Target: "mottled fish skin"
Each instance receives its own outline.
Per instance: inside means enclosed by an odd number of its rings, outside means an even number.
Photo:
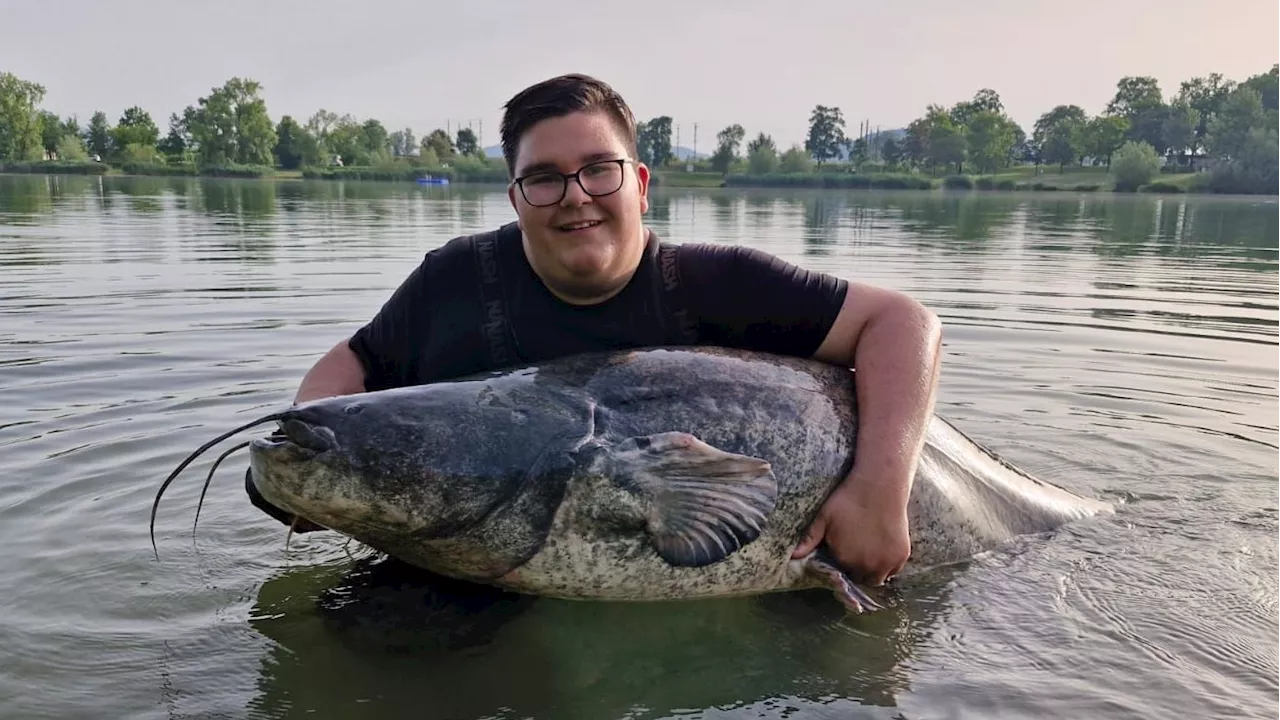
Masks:
[[[569,488],[542,549],[515,571],[497,579],[496,584],[517,591],[572,598],[657,599],[739,595],[786,589],[802,579],[801,563],[791,563],[791,554],[824,498],[848,473],[852,463],[855,430],[853,373],[846,369],[796,360],[706,349],[696,351],[643,351],[619,355],[593,375],[584,387],[596,401],[595,439],[609,444],[670,431],[686,432],[716,448],[768,460],[777,483],[777,501],[758,538],[720,562],[701,567],[674,567],[656,554],[645,530],[626,509],[634,504],[613,478],[598,474],[599,467],[585,467]]]
[[[834,365],[737,350],[700,347],[648,349],[584,355],[437,384],[314,401],[296,408],[296,419],[330,430],[335,447],[313,452],[286,441],[257,440],[251,448],[253,476],[264,497],[278,506],[406,561],[439,573],[537,595],[584,599],[651,600],[752,594],[814,586],[813,574],[790,555],[825,498],[852,468],[856,435],[854,372]],[[1111,508],[1034,479],[988,453],[936,416],[929,426],[909,504],[913,554],[905,573],[963,560],[1021,534],[1041,532]],[[656,551],[649,527],[667,499],[644,496],[618,475],[618,448],[667,433],[687,433],[717,450],[766,461],[777,491],[756,537],[718,561],[698,566],[675,566]]]

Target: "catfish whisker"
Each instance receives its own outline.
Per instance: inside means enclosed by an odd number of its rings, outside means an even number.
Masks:
[[[253,441],[245,441],[223,452],[215,461],[209,471],[201,492],[193,522],[193,543],[194,543],[196,528],[202,505],[214,474],[222,461],[231,454],[250,445]]]
[[[207,442],[191,454],[178,465],[160,486],[153,502],[150,517],[150,531],[151,541],[156,559],[159,560],[158,550],[155,539],[155,521],[160,499],[168,487],[184,469],[200,455],[218,443],[240,432],[267,422],[279,420],[288,416],[288,411],[276,413],[257,419],[225,433]]]

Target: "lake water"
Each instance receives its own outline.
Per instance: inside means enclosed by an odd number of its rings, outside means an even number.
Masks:
[[[218,471],[193,541],[191,519],[211,454],[188,470],[164,498],[157,526],[160,562],[153,557],[146,524],[157,485],[186,454],[218,433],[290,400],[300,377],[320,353],[365,321],[427,250],[456,235],[493,227],[513,217],[502,188],[207,180],[0,176],[0,637],[0,715],[7,718],[317,717],[542,718],[1060,718],[1109,717],[1275,718],[1277,711],[1277,199],[1121,197],[1104,194],[993,194],[657,190],[648,221],[665,238],[751,244],[810,267],[907,291],[935,309],[945,322],[945,352],[938,410],[970,435],[1030,471],[1078,492],[1117,502],[1118,514],[1019,543],[953,571],[901,584],[894,609],[848,617],[826,592],[668,605],[614,605],[526,599],[432,582],[323,533],[296,536],[249,505],[243,491],[243,454]]]

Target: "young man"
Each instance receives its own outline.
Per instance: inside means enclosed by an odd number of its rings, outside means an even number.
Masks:
[[[941,328],[935,315],[904,295],[808,271],[761,252],[737,246],[663,245],[642,223],[648,204],[649,169],[637,160],[635,120],[626,104],[608,85],[590,77],[569,74],[527,88],[507,102],[502,128],[503,150],[512,179],[507,192],[519,220],[494,232],[458,238],[429,253],[367,325],[331,349],[304,377],[296,401],[425,383],[502,366],[593,350],[631,348],[678,342],[744,347],[856,366],[859,426],[855,468],[825,504],[794,556],[801,557],[825,541],[837,561],[856,578],[878,585],[901,569],[910,553],[906,506],[924,429],[934,407]],[[678,303],[668,293],[672,279],[682,288]],[[259,507],[280,516],[257,497]]]

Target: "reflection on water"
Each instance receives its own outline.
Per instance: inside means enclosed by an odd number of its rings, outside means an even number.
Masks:
[[[914,655],[913,647],[929,637],[934,616],[946,606],[945,588],[937,579],[917,600],[850,625],[827,591],[773,595],[742,601],[707,601],[673,604],[597,604],[530,598],[450,581],[396,563],[364,558],[339,573],[328,567],[298,569],[272,578],[263,585],[252,612],[252,626],[277,644],[263,660],[261,690],[252,706],[269,714],[359,707],[358,699],[377,696],[380,712],[410,711],[428,704],[439,717],[483,717],[498,706],[520,717],[664,717],[688,708],[749,707],[783,697],[844,707],[894,707],[911,686],[904,666]],[[491,678],[485,693],[458,693],[476,678]]]
[[[1010,237],[1025,239],[1030,250],[1074,252],[1086,247],[1103,258],[1155,254],[1191,259],[1210,255],[1229,256],[1243,268],[1273,272],[1277,221],[1274,202],[1263,199],[1186,196],[1130,196],[1090,193],[945,192],[851,193],[774,190],[706,190],[693,197],[680,197],[680,190],[654,189],[647,221],[658,227],[672,223],[675,199],[690,223],[709,222],[719,236],[733,236],[792,227],[798,218],[808,252],[819,255],[834,244],[863,241],[892,226],[909,234],[920,247],[947,253],[972,254],[1001,249]],[[27,224],[58,211],[109,212],[124,201],[132,215],[194,212],[209,217],[215,230],[237,235],[276,236],[290,228],[277,214],[331,213],[336,220],[359,221],[363,230],[445,221],[466,229],[484,226],[487,205],[478,199],[494,195],[494,186],[423,187],[353,182],[250,182],[187,178],[47,176],[0,176],[0,223]]]
[[[326,532],[297,538],[283,551],[283,528],[248,505],[235,456],[218,473],[202,511],[198,546],[189,537],[198,481],[173,486],[156,524],[162,563],[152,557],[145,524],[156,485],[196,445],[252,416],[287,403],[315,357],[371,316],[424,253],[456,235],[495,226],[514,217],[502,186],[419,187],[415,184],[0,175],[0,577],[0,703],[6,717],[360,717],[405,715],[469,719],[719,717],[1274,717],[1277,673],[1277,227],[1276,199],[1058,193],[858,192],[654,188],[647,220],[660,236],[679,242],[743,243],[826,272],[907,291],[941,314],[946,330],[938,411],[981,442],[1040,477],[1119,503],[1119,515],[1019,543],[962,567],[900,586],[890,612],[847,618],[826,592],[668,605],[612,605],[527,599],[452,583],[345,550]]]

